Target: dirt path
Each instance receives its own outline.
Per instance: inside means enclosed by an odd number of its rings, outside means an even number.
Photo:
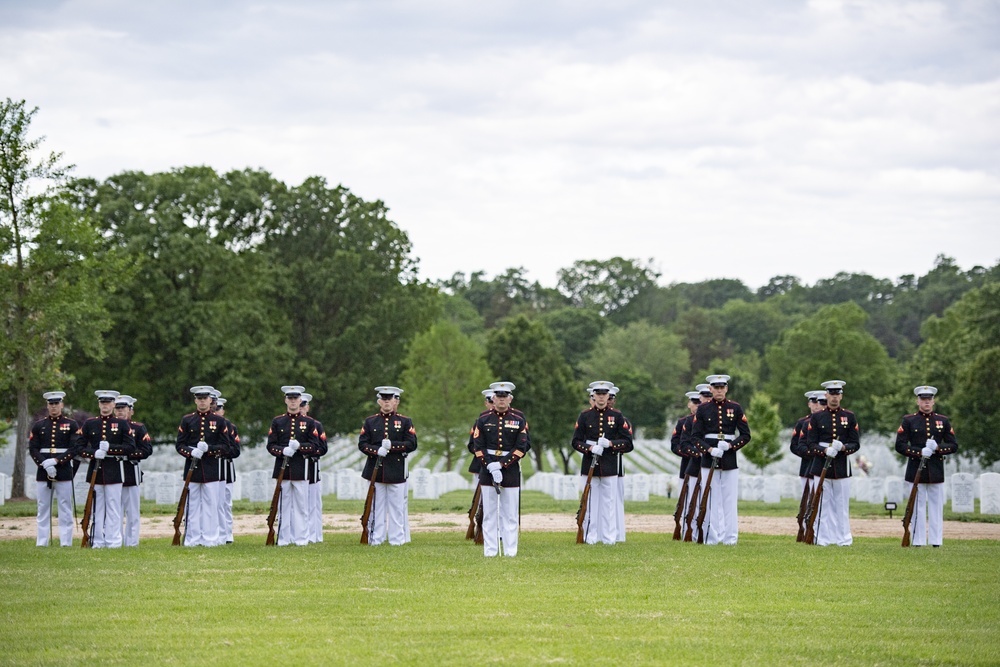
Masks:
[[[410,523],[412,532],[430,532],[465,531],[468,521],[466,514],[435,514],[410,514]],[[740,516],[740,532],[770,535],[795,535],[797,526],[794,517],[772,517]],[[573,532],[577,528],[572,514],[526,514],[521,517],[521,528],[525,531],[552,532]],[[946,521],[944,525],[944,539],[987,539],[1000,540],[1000,524],[974,523]],[[902,527],[899,519],[880,518],[876,519],[851,519],[852,534],[857,537],[902,537]],[[673,517],[669,515],[626,515],[626,527],[629,532],[673,533]],[[0,518],[0,539],[16,539],[33,538],[35,533],[35,519],[31,517]],[[173,535],[172,516],[142,517],[141,533],[143,537],[165,537]],[[355,515],[324,514],[324,532],[360,532],[359,518]],[[238,515],[235,519],[234,531],[236,535],[265,535],[267,531],[265,517],[258,515]],[[76,537],[81,537],[77,526]]]

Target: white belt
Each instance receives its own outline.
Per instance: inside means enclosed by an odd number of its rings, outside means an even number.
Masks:
[[[62,454],[67,452],[69,450],[66,448],[41,448],[41,453],[52,454]]]
[[[734,441],[738,436],[735,434],[726,434],[722,435],[713,433],[711,434],[706,434],[704,439],[709,439],[713,440],[724,439],[728,441]]]

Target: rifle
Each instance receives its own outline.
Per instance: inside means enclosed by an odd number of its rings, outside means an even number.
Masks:
[[[691,542],[693,539],[693,528],[695,520],[695,516],[698,506],[699,495],[701,488],[700,465],[700,457],[695,459],[698,467],[698,473],[696,473],[696,482],[691,495],[691,499],[689,503],[689,508],[685,519],[687,527],[683,539],[684,542]]]
[[[914,481],[907,504],[902,521],[904,528],[904,532],[901,545],[903,547],[909,547],[911,542],[910,529],[910,525],[915,508],[919,482],[923,471],[925,467],[927,459],[922,457],[915,476]]]
[[[481,500],[481,485],[477,484],[474,493],[471,505],[468,513],[469,517],[469,524],[466,535],[466,539],[474,540],[476,533],[476,518],[479,511]]]
[[[681,540],[681,521],[684,507],[688,491],[688,480],[691,474],[686,474],[682,481],[682,488],[679,494],[677,506],[674,513],[674,520],[675,524],[672,539],[676,541]]]
[[[805,518],[811,510],[811,495],[809,492],[809,481],[807,477],[800,502],[799,511],[797,516],[798,530],[796,540],[798,542],[804,541],[805,531]]]
[[[827,456],[825,462],[808,510],[806,529],[804,540],[807,544],[815,544],[815,521],[822,497],[824,484],[828,469],[833,459]]]
[[[576,543],[580,544],[584,543],[584,525],[594,471],[599,460],[598,457],[592,454],[592,462],[588,474],[585,486],[581,496],[580,505],[577,515],[577,523],[578,527],[576,539]]]
[[[718,463],[718,458],[713,457],[712,464],[710,468],[709,474],[706,479],[705,487],[702,493],[698,517],[698,522],[699,534],[696,543],[703,544],[705,540],[705,535],[704,524],[707,513],[707,508],[714,471],[717,467]]]
[[[180,527],[183,519],[187,503],[190,482],[194,471],[198,464],[198,460],[195,459],[187,473],[178,504],[178,508],[173,521],[174,529],[174,534],[172,542],[172,546],[177,546],[181,545]]]
[[[275,531],[274,526],[276,519],[280,499],[282,482],[289,459],[289,457],[283,457],[283,461],[276,480],[276,484],[267,520],[268,532],[265,544],[267,546],[275,546]]]
[[[483,526],[484,510],[482,502],[480,502],[476,515],[476,523],[474,537],[474,544],[482,546],[484,541],[483,536]]]
[[[91,478],[82,519],[81,524],[83,535],[81,542],[81,547],[86,548],[91,547],[89,531],[92,518],[96,479],[96,478],[102,467],[102,460],[98,460]]]
[[[382,457],[378,457],[372,473],[364,507],[363,513],[360,519],[362,526],[362,531],[360,543],[364,545],[369,544],[369,525],[374,502],[375,488],[375,481],[382,463]]]

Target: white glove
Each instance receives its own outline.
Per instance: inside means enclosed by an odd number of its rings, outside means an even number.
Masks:
[[[106,452],[110,449],[110,444],[107,440],[103,440],[99,442],[99,449],[100,449]]]
[[[590,448],[591,453],[595,456],[599,457],[603,455],[604,447],[598,444],[596,445],[592,445]]]
[[[939,448],[939,446],[935,439],[931,438],[926,441],[926,446],[928,447],[933,451],[937,451]]]
[[[191,451],[190,456],[195,459],[200,459],[204,456],[204,452],[196,447]]]
[[[300,442],[296,439],[290,439],[288,445],[288,446],[292,448],[293,450],[298,451],[300,447]]]
[[[725,452],[718,447],[709,448],[709,454],[714,458],[721,458]]]
[[[296,454],[296,450],[290,446],[286,446],[282,451],[283,455],[286,457],[292,457]]]
[[[377,454],[380,457],[385,457],[389,452],[389,448],[384,445],[378,449]]]
[[[387,438],[384,438],[381,442],[382,447],[391,448],[392,444],[391,440]]]
[[[831,445],[827,447],[824,451],[825,451],[825,455],[829,458],[834,458],[839,454],[835,447]]]
[[[841,441],[837,440],[833,440],[831,444],[832,447],[838,452],[843,451],[844,447],[843,443]]]
[[[107,451],[102,449],[97,449],[94,454],[94,458],[100,460],[104,459],[107,455]]]
[[[495,484],[501,484],[503,476],[501,470],[497,469],[492,471],[491,472],[492,479]]]
[[[501,470],[502,467],[500,462],[492,462],[487,465],[487,471],[491,473],[502,471]]]
[[[599,437],[597,441],[597,445],[604,449],[608,449],[611,445],[611,441],[604,437]]]
[[[56,467],[52,466],[45,466],[46,475],[50,478],[55,478],[57,475]]]
[[[926,446],[921,450],[921,454],[923,458],[927,458],[931,457],[934,452],[934,450],[928,446]]]
[[[41,467],[46,468],[52,467],[56,466],[58,462],[56,458],[47,458],[41,463]]]
[[[720,440],[718,446],[718,447],[723,453],[731,449],[731,444],[724,440]]]
[[[204,453],[208,451],[209,446],[208,446],[207,442],[203,441],[199,441],[196,445],[196,448],[200,450],[200,451]]]

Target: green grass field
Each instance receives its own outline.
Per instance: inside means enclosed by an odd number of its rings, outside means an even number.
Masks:
[[[32,540],[0,541],[3,655],[0,664],[237,664],[410,664],[421,665],[510,664],[804,664],[922,664],[987,665],[1000,663],[1000,542],[951,540],[941,549],[899,549],[898,539],[857,539],[851,548],[810,548],[781,537],[742,535],[737,547],[710,547],[672,542],[667,535],[630,534],[626,543],[610,547],[575,546],[573,533],[523,533],[517,559],[488,559],[459,533],[416,533],[405,547],[361,547],[355,534],[327,534],[325,543],[299,548],[265,548],[256,540],[213,549],[171,547],[168,540],[145,540],[137,550],[36,549]]]

